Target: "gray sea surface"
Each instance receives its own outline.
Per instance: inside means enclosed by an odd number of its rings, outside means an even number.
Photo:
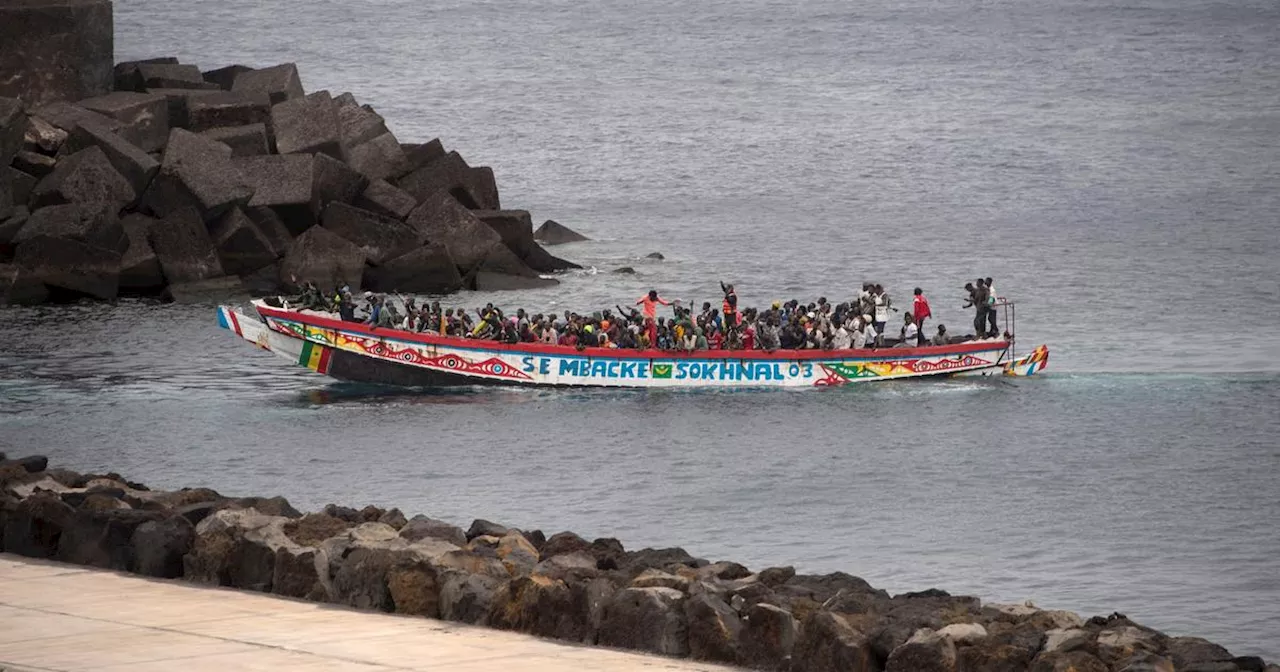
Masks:
[[[207,68],[297,61],[307,90],[349,91],[381,112],[404,143],[439,138],[474,164],[494,166],[505,206],[556,219],[593,239],[553,250],[588,267],[545,291],[447,297],[451,305],[590,310],[632,300],[651,287],[690,301],[717,300],[719,279],[737,283],[744,302],[847,297],[865,279],[881,280],[901,303],[920,285],[953,332],[968,323],[960,286],[981,274],[1019,302],[1018,341],[1051,345],[1050,373],[1042,378],[885,384],[824,391],[749,392],[480,390],[406,394],[330,382],[219,333],[211,308],[124,303],[0,310],[0,451],[47,453],[59,466],[117,471],[156,487],[206,485],[231,494],[284,495],[301,508],[374,503],[465,523],[478,516],[522,527],[619,538],[629,547],[680,545],[697,555],[812,571],[849,571],[893,592],[931,587],[1100,615],[1116,611],[1172,633],[1206,636],[1241,654],[1280,658],[1280,87],[1280,6],[1270,0],[803,2],[424,2],[419,0],[183,3],[119,0],[116,4],[117,59],[172,55]]]

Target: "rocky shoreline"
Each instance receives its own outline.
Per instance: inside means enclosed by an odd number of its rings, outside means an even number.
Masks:
[[[628,550],[615,538],[587,540],[567,531],[549,535],[477,519],[466,529],[421,515],[408,517],[395,508],[326,506],[323,511],[303,514],[281,497],[227,497],[206,488],[156,492],[116,474],[83,474],[49,467],[44,456],[8,459],[0,452],[0,552],[407,615],[441,619],[522,632],[546,638],[725,663],[766,670],[943,671],[1280,672],[1257,657],[1234,657],[1224,648],[1198,637],[1171,637],[1116,614],[1085,619],[1071,612],[1042,610],[1029,605],[998,605],[938,590],[892,595],[848,574],[803,575],[786,566],[753,571],[732,561],[708,562],[677,548]]]
[[[520,289],[557,284],[547,274],[579,267],[546,251],[541,245],[584,239],[549,219],[536,233],[529,211],[503,208],[492,168],[472,165],[437,139],[421,144],[400,142],[377,112],[350,93],[306,92],[292,62],[261,68],[234,65],[206,71],[169,57],[112,64],[110,8],[108,0],[31,0],[0,9],[0,40],[15,47],[0,65],[0,305],[143,296],[195,301],[291,291],[310,281],[325,289],[345,285],[382,292],[445,293],[461,289]],[[56,76],[74,66],[85,76],[65,81]],[[79,50],[61,48],[72,37],[85,44]]]

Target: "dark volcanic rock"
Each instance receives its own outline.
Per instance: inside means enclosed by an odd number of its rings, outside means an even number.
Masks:
[[[133,213],[121,218],[121,224],[130,243],[122,258],[119,284],[120,290],[146,292],[157,291],[165,286],[164,276],[149,239],[150,229],[159,221],[140,213]]]
[[[120,252],[90,245],[71,239],[39,235],[24,241],[17,246],[14,262],[30,280],[40,282],[50,287],[100,299],[112,299],[117,295],[121,258]]]
[[[563,531],[552,535],[547,539],[540,550],[540,558],[547,559],[559,555],[581,552],[591,553],[591,544],[573,532]]]
[[[354,203],[358,207],[403,221],[404,221],[417,205],[415,199],[406,192],[392,185],[384,180],[371,180]]]
[[[465,533],[457,526],[441,521],[418,515],[408,521],[399,531],[399,536],[412,542],[427,538],[440,539],[454,544],[460,547],[465,546],[468,540]]]
[[[201,72],[196,66],[173,63],[139,63],[137,67],[138,73],[142,80],[143,86],[147,89],[201,89],[216,88],[216,85],[210,85],[205,82]]]
[[[24,226],[14,237],[14,242],[18,243],[42,236],[70,239],[117,253],[123,253],[128,247],[128,241],[117,215],[118,203],[94,203],[86,202],[59,205],[42,208],[31,215]]]
[[[287,249],[280,267],[280,281],[288,286],[297,286],[309,281],[321,287],[329,287],[347,285],[354,287],[360,286],[365,264],[365,256],[359,247],[322,227],[312,227],[297,237]]]
[[[277,251],[252,220],[239,208],[232,208],[216,220],[208,229],[224,271],[229,274],[244,275],[272,264],[278,257]]]
[[[164,578],[181,578],[183,571],[183,558],[192,548],[195,537],[194,525],[181,515],[174,515],[163,519],[144,522],[135,529],[131,538],[131,544],[134,563],[131,571],[148,576]]]
[[[885,672],[956,672],[957,654],[955,644],[949,639],[933,633],[928,636],[918,636],[894,649],[888,658],[885,667]]]
[[[123,138],[147,152],[162,150],[167,140],[170,127],[168,98],[157,94],[117,91],[98,97],[80,101],[79,105],[89,110],[94,111],[114,119],[120,123],[117,133]]]
[[[447,247],[443,245],[428,244],[400,256],[386,261],[378,266],[366,269],[363,282],[368,290],[383,292],[399,291],[413,293],[445,293],[458,290],[463,286],[462,278]]]
[[[6,552],[35,558],[50,558],[55,555],[62,535],[74,515],[74,510],[53,493],[36,493],[21,500],[13,510],[8,512],[3,531],[3,546]]]
[[[315,154],[313,158],[313,206],[317,213],[322,213],[327,204],[334,203],[352,204],[366,188],[367,179],[348,165],[325,154]]]
[[[205,81],[216,85],[221,89],[230,91],[234,84],[235,79],[240,74],[254,69],[247,66],[237,64],[203,72],[203,77]]]
[[[497,523],[482,519],[474,519],[466,534],[469,541],[481,536],[491,536],[500,538],[506,535],[511,529]]]
[[[369,262],[375,265],[379,265],[391,259],[399,257],[422,245],[424,238],[418,230],[402,222],[355,207],[341,203],[332,203],[325,208],[322,218],[322,226],[360,247]]]
[[[75,100],[108,92],[112,85],[113,34],[112,5],[108,0],[80,0],[76,2],[61,0],[24,0],[0,3],[0,85],[0,96],[17,97],[34,106],[57,98]]]
[[[269,138],[265,124],[258,124],[210,129],[201,133],[205,137],[221,142],[231,148],[233,157],[269,155]]]
[[[146,93],[165,97],[167,103],[169,124],[170,128],[188,128],[190,124],[190,110],[191,102],[195,99],[216,94],[218,91],[203,89],[147,89]]]
[[[315,224],[313,157],[305,155],[240,156],[233,161],[255,193],[248,205],[252,207],[271,207],[279,216],[292,235],[298,235]]]
[[[789,610],[767,603],[757,603],[747,608],[744,613],[744,628],[741,635],[740,662],[749,666],[766,669],[780,669],[793,653],[799,624]]]
[[[585,582],[568,583],[561,579],[538,575],[515,578],[500,588],[494,597],[489,621],[492,626],[570,642],[590,642],[594,640],[594,628],[591,622]]]
[[[484,574],[469,574],[465,572],[451,572],[446,575],[440,586],[438,607],[441,619],[479,625],[487,625],[495,593],[502,584],[502,580]]]
[[[205,218],[212,219],[233,206],[247,203],[253,192],[236,166],[232,162],[230,148],[219,142],[182,129],[172,129],[160,169],[143,199],[143,203],[149,211],[158,216],[164,217],[188,207],[197,207]]]
[[[219,128],[269,123],[271,116],[271,102],[266,93],[252,92],[219,91],[189,100],[188,113],[189,130],[196,132]]]
[[[70,133],[63,147],[63,151],[78,152],[95,146],[101,149],[107,159],[119,174],[125,178],[136,194],[143,194],[158,171],[160,166],[159,162],[139,147],[112,131],[110,127],[93,120],[86,120]]]
[[[684,602],[688,629],[689,654],[692,659],[732,663],[739,659],[739,647],[743,626],[738,614],[727,603],[715,596],[704,593],[690,597]]]
[[[72,203],[115,203],[117,209],[135,200],[136,193],[129,181],[116,170],[100,147],[94,145],[62,159],[51,173],[39,182],[32,193],[31,202],[36,207]]]
[[[287,100],[304,97],[303,90],[295,64],[287,63],[271,67],[240,72],[235,76],[231,90],[237,92],[266,94],[273,105]]]
[[[546,245],[555,245],[589,240],[588,238],[552,220],[546,220],[533,234],[534,239]]]
[[[164,519],[162,512],[125,509],[92,510],[81,508],[74,514],[61,534],[55,558],[63,562],[127,571],[131,570],[135,565],[132,543],[133,533],[144,523]]]
[[[869,672],[878,671],[880,667],[864,634],[852,627],[842,616],[826,611],[814,612],[804,623],[793,653],[792,669],[820,672]]]
[[[371,180],[379,180],[397,177],[407,172],[410,168],[408,160],[395,137],[388,132],[360,144],[350,146],[347,160],[350,165]]]
[[[684,656],[689,654],[688,626],[684,610],[685,595],[677,590],[666,588],[627,588],[619,591],[605,607],[598,637],[599,643],[606,646],[646,651],[671,656]]]
[[[166,279],[170,284],[189,283],[223,276],[224,272],[216,250],[198,211],[194,208],[184,208],[173,213],[150,228],[149,239]]]
[[[320,91],[301,98],[296,98],[272,105],[271,119],[277,150],[280,154],[303,153],[323,153],[345,162],[347,155],[347,149],[342,140],[342,135],[337,113],[337,106],[326,91]]]

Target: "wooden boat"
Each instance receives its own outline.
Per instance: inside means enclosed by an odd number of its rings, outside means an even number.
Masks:
[[[533,386],[738,388],[743,387],[826,387],[857,383],[932,376],[985,375],[1031,376],[1045,369],[1049,349],[1042,344],[1026,356],[1015,358],[1012,339],[985,339],[940,346],[846,350],[711,350],[688,353],[653,350],[586,348],[528,343],[511,344],[382,328],[340,320],[329,314],[274,307],[261,300],[252,302],[256,315],[225,305],[218,309],[219,324],[247,341],[322,374],[341,380],[414,387],[493,385]]]

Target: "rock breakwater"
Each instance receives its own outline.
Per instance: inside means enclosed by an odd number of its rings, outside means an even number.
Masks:
[[[1029,605],[996,605],[938,590],[892,595],[848,574],[805,575],[785,566],[754,571],[732,561],[708,562],[677,548],[627,551],[617,539],[587,540],[569,531],[546,535],[477,519],[466,529],[421,515],[408,517],[395,508],[328,506],[320,512],[303,514],[281,497],[229,497],[205,488],[156,492],[116,474],[84,474],[53,468],[40,455],[7,461],[0,453],[0,551],[153,576],[258,591],[302,599],[508,629],[554,639],[735,664],[764,670],[949,671],[1280,671],[1257,658],[1232,656],[1225,648],[1196,637],[1172,637],[1115,614],[1085,619],[1071,612],[1042,610]]]
[[[52,99],[49,90],[25,100],[0,97],[0,303],[24,304],[126,295],[163,296],[181,300],[215,299],[244,292],[267,294],[293,290],[309,281],[325,289],[345,285],[383,291],[442,293],[462,289],[528,288],[556,283],[543,275],[578,267],[547,252],[536,240],[529,212],[503,208],[492,168],[471,165],[436,139],[424,144],[401,143],[372,106],[360,104],[352,93],[306,92],[294,63],[258,68],[237,65],[206,71],[169,57],[115,64],[112,91],[77,100]],[[548,243],[577,239],[573,232],[553,223],[541,229]]]

